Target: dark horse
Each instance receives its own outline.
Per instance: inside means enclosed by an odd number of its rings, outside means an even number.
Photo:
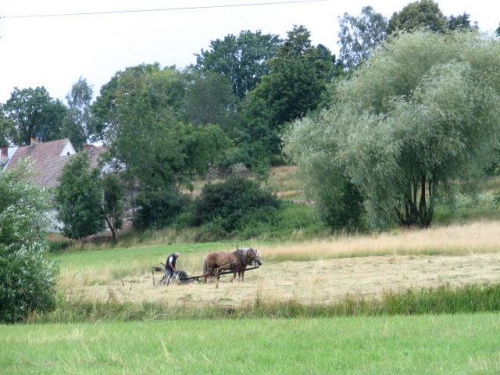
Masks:
[[[262,260],[260,252],[258,250],[250,248],[245,248],[243,249],[238,249],[233,252],[218,252],[207,254],[203,261],[203,274],[204,282],[207,282],[207,278],[217,276],[217,283],[220,278],[220,273],[224,271],[233,271],[233,276],[232,283],[236,278],[237,273],[239,279],[243,281],[246,267],[254,262],[258,265],[262,265]]]

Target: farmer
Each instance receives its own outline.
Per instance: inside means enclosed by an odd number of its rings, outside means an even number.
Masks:
[[[165,267],[166,281],[166,285],[169,285],[170,281],[172,281],[177,274],[176,265],[177,258],[179,258],[180,254],[176,252],[168,256],[166,260]]]

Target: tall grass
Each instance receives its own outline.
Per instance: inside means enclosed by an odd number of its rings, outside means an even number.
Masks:
[[[224,307],[216,304],[192,305],[171,305],[166,302],[121,303],[111,300],[106,302],[60,299],[57,309],[49,313],[32,312],[27,323],[66,323],[108,321],[125,321],[167,319],[213,319],[228,318],[232,319],[253,318],[300,318],[323,317],[400,315],[445,314],[488,312],[500,312],[500,284],[492,285],[470,285],[459,287],[444,285],[434,288],[410,289],[404,292],[387,292],[380,298],[367,299],[360,296],[347,295],[342,301],[330,304],[304,304],[297,300],[281,301],[264,300],[258,293],[254,300],[238,307]]]
[[[474,223],[424,229],[400,229],[389,232],[366,235],[341,235],[324,239],[300,242],[286,242],[281,244],[271,243],[265,250],[266,259],[274,261],[294,260],[299,261],[383,255],[460,255],[476,253],[499,252],[500,222],[479,221]]]

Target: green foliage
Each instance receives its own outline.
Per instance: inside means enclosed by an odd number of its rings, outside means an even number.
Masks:
[[[340,30],[338,34],[339,39],[340,51],[339,58],[344,66],[349,69],[353,69],[369,57],[375,47],[381,43],[386,39],[388,24],[387,19],[379,13],[376,13],[370,5],[362,8],[361,16],[355,17],[345,13],[339,21],[340,25]]]
[[[226,77],[231,81],[233,93],[240,99],[244,98],[260,81],[269,71],[268,63],[274,57],[282,41],[277,36],[270,34],[263,34],[259,31],[254,33],[250,31],[242,31],[237,37],[231,34],[226,36],[223,40],[218,39],[211,42],[210,49],[206,51],[202,50],[200,54],[197,54],[197,60],[196,69],[205,72],[212,72],[220,74]]]
[[[74,239],[80,239],[99,232],[104,228],[104,221],[102,209],[103,193],[99,178],[99,170],[91,167],[88,155],[85,153],[80,153],[72,158],[64,168],[60,180],[60,185],[56,190],[55,199],[58,210],[58,217],[64,224],[63,233],[68,237]]]
[[[470,19],[470,15],[466,13],[461,14],[463,15],[455,16],[452,15],[447,18],[446,28],[451,31],[478,31],[478,27],[477,22],[471,23]]]
[[[9,141],[12,137],[15,132],[15,128],[14,124],[11,120],[7,118],[3,110],[1,104],[0,107],[0,147],[5,147],[9,146]]]
[[[181,213],[185,200],[178,192],[180,186],[184,185],[190,188],[192,179],[199,174],[204,175],[212,165],[217,165],[223,158],[225,150],[231,147],[231,142],[219,126],[202,124],[205,120],[199,118],[198,126],[184,124],[181,120],[183,106],[185,102],[186,77],[174,68],[161,69],[157,64],[130,68],[116,76],[93,109],[106,123],[103,127],[107,139],[112,144],[111,151],[112,155],[125,169],[125,178],[139,189],[139,194],[135,202],[139,211],[135,218],[137,228],[162,228],[172,223],[176,216]],[[106,103],[112,103],[112,109],[105,111]]]
[[[404,30],[410,32],[420,29],[424,29],[436,32],[444,32],[446,27],[446,18],[441,11],[438,4],[431,0],[420,0],[407,5],[399,12],[395,12],[389,21],[388,28],[388,34]]]
[[[90,104],[92,100],[92,89],[84,78],[80,78],[72,87],[71,91],[66,98],[68,105],[68,115],[65,119],[61,132],[62,137],[69,138],[76,150],[82,150],[88,138],[88,134],[91,127],[91,123]]]
[[[187,123],[199,126],[204,125],[215,124],[221,126],[229,135],[232,131],[236,115],[236,108],[237,98],[232,91],[231,83],[228,77],[221,74],[208,71],[203,73],[195,72],[189,73],[190,77],[183,106],[183,117]]]
[[[261,189],[257,183],[240,177],[230,177],[224,183],[210,184],[205,186],[202,191],[200,198],[195,204],[194,225],[203,225],[209,223],[217,223],[226,233],[230,233],[239,228],[245,226],[252,216],[263,214],[264,218],[273,214],[269,212],[275,210],[279,207],[279,203],[273,195]]]
[[[48,220],[45,213],[48,208],[48,198],[46,192],[28,183],[28,175],[29,171],[25,165],[21,165],[20,169],[12,171],[0,173],[0,319],[1,323],[13,323],[27,318],[29,313],[36,310],[40,311],[52,309],[55,305],[55,287],[57,272],[56,264],[46,258],[47,244],[45,240],[44,233],[48,225]]]
[[[269,63],[270,71],[248,96],[248,100],[244,104],[242,126],[242,144],[256,164],[268,163],[272,156],[281,154],[281,134],[284,124],[292,120],[303,117],[309,112],[315,110],[320,103],[328,81],[335,74],[334,59],[329,50],[322,45],[312,46],[310,39],[310,32],[303,26],[295,26],[286,39],[273,60]]]
[[[293,30],[288,32],[288,37],[278,52],[277,57],[270,62],[270,73],[263,78],[261,84],[250,94],[253,100],[263,99],[267,104],[270,112],[269,125],[272,130],[287,122],[301,117],[317,107],[326,84],[333,73],[334,68],[333,63],[334,58],[324,46],[311,46],[310,33],[304,26],[295,26]]]
[[[391,224],[427,226],[432,222],[435,200],[440,191],[446,191],[452,181],[477,176],[495,158],[500,132],[500,112],[497,104],[500,99],[499,61],[500,45],[496,40],[483,38],[473,33],[437,34],[428,31],[401,35],[387,44],[356,72],[351,80],[343,82],[338,88],[338,102],[329,110],[324,112],[317,121],[308,120],[297,123],[289,136],[289,147],[296,160],[310,171],[330,159],[332,173],[342,172],[362,193],[371,224],[377,227]]]
[[[30,144],[30,139],[36,137],[37,133],[44,132],[44,141],[55,140],[61,138],[61,129],[67,113],[67,109],[61,101],[52,99],[44,87],[38,87],[34,89],[30,88],[22,90],[15,88],[7,102],[3,107],[4,112],[8,119],[14,123],[16,131],[13,137],[14,144],[21,146]]]
[[[117,231],[122,228],[123,224],[124,204],[125,187],[119,176],[113,173],[107,173],[101,177],[101,181],[103,192],[103,211],[102,213],[111,232],[115,242],[118,242],[118,235]]]
[[[164,228],[174,223],[177,217],[189,210],[191,205],[189,199],[174,188],[166,188],[152,190],[146,189],[140,192],[136,200],[138,208],[134,218],[134,227],[139,230],[152,229],[159,229]]]

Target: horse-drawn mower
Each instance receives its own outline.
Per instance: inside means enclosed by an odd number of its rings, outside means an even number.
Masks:
[[[170,283],[179,284],[188,284],[194,282],[201,282],[204,276],[205,275],[193,276],[189,277],[187,273],[181,270],[177,272],[169,282],[168,282],[164,267],[154,266],[152,271],[153,279],[153,286],[159,285],[169,285]],[[221,270],[215,273],[218,275],[232,274],[235,272],[232,270]],[[157,285],[155,282],[155,272],[163,272],[163,275]],[[259,266],[253,266],[255,267],[246,268],[245,272],[248,271],[260,268]]]
[[[166,267],[163,263],[163,268],[155,266],[152,271],[153,277],[153,285],[155,285],[154,272],[165,272],[158,285],[168,285],[172,282],[176,284],[185,284],[196,281],[200,282],[202,278],[206,282],[208,278],[213,277],[217,278],[217,287],[220,276],[226,274],[234,274],[233,282],[237,273],[239,279],[243,282],[244,274],[247,271],[259,268],[262,264],[261,254],[258,250],[250,248],[238,249],[232,253],[224,252],[219,252],[207,254],[203,261],[203,275],[189,277],[185,271],[178,271],[172,276],[167,276]],[[256,266],[248,268],[252,263]]]

